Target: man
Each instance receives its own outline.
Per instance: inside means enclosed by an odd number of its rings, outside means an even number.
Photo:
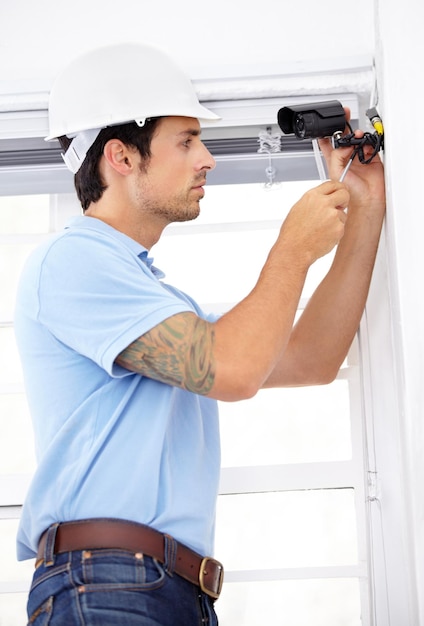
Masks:
[[[369,165],[353,164],[343,184],[337,182],[350,156],[350,150],[332,150],[326,141],[321,142],[332,179],[307,192],[290,211],[250,295],[219,319],[206,316],[192,299],[164,282],[162,273],[153,267],[147,253],[169,223],[196,219],[208,173],[216,163],[200,139],[200,120],[217,117],[199,104],[191,83],[161,51],[142,45],[119,45],[92,51],[69,66],[53,85],[49,106],[50,138],[60,137],[84,213],[32,255],[22,275],[16,306],[16,331],[34,425],[39,464],[23,510],[18,539],[18,558],[36,558],[36,569],[28,604],[29,618],[49,614],[49,624],[133,624],[185,626],[217,623],[213,605],[222,584],[222,565],[213,559],[214,516],[219,474],[219,442],[216,400],[232,401],[252,397],[260,388],[327,383],[333,380],[355,335],[365,303],[384,214],[384,172],[378,158]],[[333,265],[294,327],[293,322],[307,271],[313,262],[331,250],[338,245]]]

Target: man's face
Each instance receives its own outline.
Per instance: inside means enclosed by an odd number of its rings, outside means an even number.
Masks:
[[[203,186],[206,181],[206,173],[215,167],[215,160],[200,139],[200,126],[197,119],[182,117],[166,117],[160,121],[151,143],[151,156],[148,163],[140,166],[140,174],[137,181],[137,203],[145,214],[159,218],[168,223],[191,220],[197,217],[200,210],[199,203],[204,194]]]

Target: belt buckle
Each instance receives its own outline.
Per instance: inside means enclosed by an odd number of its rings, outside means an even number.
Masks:
[[[222,589],[223,581],[224,575],[223,577],[224,570],[223,566],[220,562],[216,560],[211,557],[204,557],[201,562],[199,573],[199,585],[201,590],[208,595],[215,599],[218,599]],[[216,589],[211,589],[206,587],[205,582],[205,577],[208,573],[207,568],[207,563],[213,563],[219,571],[219,575],[216,586]]]

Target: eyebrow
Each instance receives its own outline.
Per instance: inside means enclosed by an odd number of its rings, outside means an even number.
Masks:
[[[199,129],[187,129],[178,133],[178,136],[200,136],[201,132],[201,130]]]

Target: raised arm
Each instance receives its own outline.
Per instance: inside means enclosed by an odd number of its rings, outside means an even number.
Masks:
[[[342,209],[349,204],[349,194],[344,184],[328,181],[307,192],[292,209],[283,224],[276,242],[270,252],[255,287],[247,297],[213,324],[200,320],[196,315],[189,313],[180,314],[170,318],[141,337],[119,355],[117,362],[131,370],[170,384],[204,395],[223,400],[237,400],[250,397],[268,380],[287,349],[298,304],[308,269],[315,260],[327,253],[338,243],[343,235],[346,216]],[[284,380],[275,382],[284,384]]]
[[[328,382],[334,379],[348,351],[359,325],[366,302],[385,211],[385,188],[383,167],[380,159],[376,158],[368,165],[354,161],[345,179],[350,195],[348,214],[344,235],[338,246],[332,266],[326,276],[313,295],[293,330],[287,348],[281,355],[281,359],[264,386],[318,384]],[[351,153],[351,148],[332,150],[328,141],[323,140],[321,146],[328,163],[330,176],[335,180],[339,178]]]

